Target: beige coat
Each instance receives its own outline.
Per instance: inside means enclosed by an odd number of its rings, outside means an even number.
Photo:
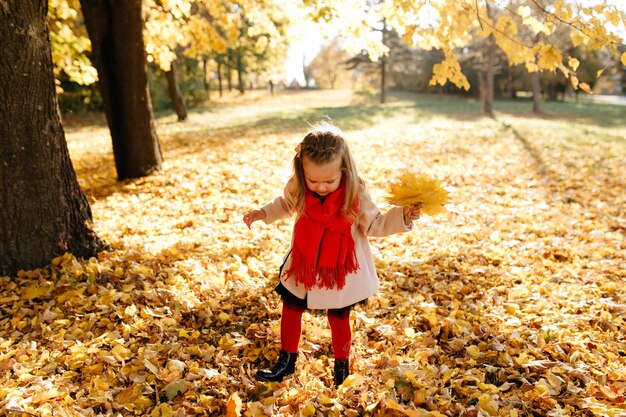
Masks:
[[[352,226],[352,232],[359,269],[346,277],[346,284],[342,290],[315,288],[308,291],[301,285],[297,284],[293,278],[285,273],[289,268],[291,261],[291,249],[287,252],[282,269],[283,273],[280,279],[284,286],[294,295],[302,299],[307,298],[308,309],[333,309],[345,307],[363,300],[374,294],[379,287],[379,282],[367,236],[381,237],[410,230],[412,225],[407,228],[403,219],[403,209],[395,206],[383,214],[373,202],[365,186],[359,186],[359,203],[360,211],[358,219]],[[278,220],[287,218],[292,215],[289,207],[293,207],[292,192],[295,188],[293,181],[289,181],[285,187],[284,195],[278,197],[272,202],[262,208],[266,213],[265,223],[270,224]]]

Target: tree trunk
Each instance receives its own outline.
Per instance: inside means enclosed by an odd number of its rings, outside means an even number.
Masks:
[[[381,84],[380,89],[381,87],[380,103],[383,104],[386,102],[386,60],[383,55],[381,58],[381,63],[380,67],[381,73]],[[387,20],[383,19],[382,34],[382,44],[385,45],[386,35],[386,21]]]
[[[242,54],[239,50],[236,57],[237,61],[238,86],[238,89],[240,94],[244,94],[245,90],[244,85],[243,75],[244,71],[244,67],[243,63]]]
[[[486,99],[486,75],[484,70],[482,69],[477,70],[478,93],[478,97],[483,104],[485,103]]]
[[[171,64],[170,70],[166,72],[166,77],[168,86],[168,90],[171,102],[174,109],[178,117],[178,121],[183,121],[187,120],[188,115],[187,111],[178,83],[178,71],[177,60],[173,60]]]
[[[487,43],[486,66],[484,99],[483,103],[484,109],[484,113],[490,117],[494,117],[493,111],[494,89],[495,55],[496,43],[494,35],[490,34],[486,41]],[[487,1],[485,5],[488,17],[493,20],[491,8]]]
[[[47,0],[21,0],[0,3],[0,134],[0,200],[2,204],[0,220],[0,276],[13,275],[20,269],[32,269],[46,265],[55,257],[68,251],[79,257],[93,257],[103,245],[89,227],[92,217],[89,205],[79,186],[69,155],[60,118],[52,69],[51,48],[47,23]]]
[[[218,84],[219,96],[222,97],[223,95],[223,82],[222,71],[223,65],[220,61],[218,64],[217,74],[218,76]]]
[[[232,90],[232,65],[233,61],[232,56],[232,52],[229,50],[227,54],[226,68],[227,72],[226,74],[227,78],[228,91],[231,92]]]
[[[511,67],[509,66],[508,76],[507,80],[509,93],[511,99],[516,99],[515,76],[514,78],[513,72]]]
[[[530,74],[531,78],[531,82],[533,94],[533,113],[541,113],[541,106],[540,108],[541,100],[541,93],[540,72],[536,71]]]
[[[210,76],[208,68],[208,59],[207,57],[203,57],[202,63],[204,87],[207,94],[207,98],[210,99]]]
[[[146,176],[161,168],[162,156],[159,141],[156,133],[148,84],[146,55],[143,38],[143,22],[141,12],[141,0],[80,0],[85,22],[92,46],[94,64],[98,72],[99,80],[99,87],[104,103],[107,120],[112,138],[115,161],[119,180]]]
[[[494,83],[495,52],[496,45],[494,36],[490,35],[487,40],[487,63],[485,84],[484,107],[484,113],[489,116],[493,117]]]
[[[386,101],[386,61],[384,57],[382,57],[381,60],[381,88],[380,103],[385,103]]]

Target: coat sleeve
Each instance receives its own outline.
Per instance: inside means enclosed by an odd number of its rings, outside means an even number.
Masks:
[[[276,197],[273,201],[262,207],[266,214],[264,221],[266,224],[270,224],[278,220],[279,220],[291,217],[294,211],[294,197],[296,189],[295,181],[291,178],[284,187],[283,195]]]
[[[382,213],[380,209],[373,202],[365,186],[361,185],[359,188],[359,197],[360,209],[359,216],[357,220],[358,226],[366,236],[381,237],[393,234],[405,232],[412,229],[412,224],[408,226],[404,223],[403,207],[393,207],[385,213]]]

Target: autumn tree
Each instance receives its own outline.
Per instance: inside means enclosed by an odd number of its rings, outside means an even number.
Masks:
[[[54,74],[57,80],[64,74],[70,81],[82,85],[88,85],[97,82],[97,72],[88,56],[91,46],[82,17],[79,12],[80,5],[78,0],[49,0],[48,21],[51,43]]]
[[[180,88],[178,62],[184,47],[187,43],[186,37],[183,29],[189,21],[191,10],[191,2],[164,2],[160,0],[144,0],[145,23],[144,32],[148,61],[155,63],[164,74],[167,82],[169,98],[173,109],[176,113],[179,121],[185,121],[188,116],[187,107]]]
[[[617,45],[623,41],[619,36],[606,28],[605,21],[617,26],[624,23],[625,15],[614,6],[599,3],[592,8],[581,8],[577,10],[562,0],[555,1],[549,8],[534,0],[527,1],[513,10],[503,7],[504,12],[494,17],[490,9],[495,6],[495,2],[480,3],[466,0],[457,2],[428,3],[421,1],[412,2],[401,5],[399,0],[394,0],[394,5],[399,7],[400,13],[394,13],[389,7],[385,12],[396,25],[404,30],[404,38],[407,43],[418,44],[441,49],[444,53],[444,60],[433,68],[432,84],[444,84],[449,81],[464,89],[470,87],[458,64],[458,50],[467,43],[472,30],[485,38],[492,38],[498,47],[502,49],[511,65],[524,65],[530,73],[541,71],[561,71],[568,79],[572,86],[590,92],[589,86],[585,83],[580,83],[576,74],[578,60],[568,55],[566,50],[539,36],[530,44],[520,37],[520,28],[524,26],[529,28],[533,33],[550,35],[560,26],[565,25],[571,27],[570,36],[573,46],[583,43],[594,49],[607,48],[612,54],[617,54]],[[423,24],[406,18],[407,14],[417,16],[424,7],[428,7],[437,20],[430,30],[423,30]],[[516,17],[521,18],[521,25],[516,22]]]
[[[80,189],[69,155],[58,109],[47,19],[47,0],[24,0],[0,3],[0,37],[3,41],[0,53],[0,194],[3,214],[0,218],[0,275],[14,274],[20,269],[32,269],[49,263],[51,259],[67,251],[82,257],[93,256],[103,245],[90,229],[91,211],[85,196]]]
[[[148,88],[147,63],[143,34],[142,0],[135,0],[111,2],[103,0],[81,0],[80,2],[92,48],[93,61],[98,72],[100,90],[111,135],[117,173],[120,180],[145,176],[161,168],[162,158],[159,140],[156,133],[151,101]]]
[[[460,88],[469,89],[469,83],[460,66],[460,56],[474,35],[488,40],[488,49],[493,49],[495,44],[504,52],[510,65],[524,65],[529,72],[548,71],[561,71],[573,88],[590,92],[589,84],[579,81],[576,71],[578,62],[559,46],[538,38],[530,44],[520,37],[520,26],[526,26],[536,33],[552,34],[558,26],[570,26],[571,42],[574,47],[583,44],[595,50],[606,48],[613,56],[619,55],[618,48],[624,39],[610,28],[623,27],[626,17],[626,13],[614,6],[598,0],[591,7],[578,7],[563,0],[551,1],[546,7],[536,0],[526,0],[514,3],[518,7],[509,7],[514,2],[497,2],[493,0],[478,2],[471,0],[449,0],[434,2],[427,0],[406,1],[402,0],[391,0],[374,5],[368,0],[317,1],[303,0],[304,4],[315,10],[312,14],[321,19],[344,19],[340,25],[345,28],[345,34],[361,37],[367,35],[373,13],[380,20],[385,19],[389,25],[400,32],[406,45],[442,50],[444,60],[433,66],[432,85],[443,85],[450,82]],[[370,35],[367,39],[367,46],[373,61],[388,52],[380,37],[376,40]],[[342,12],[349,4],[357,11],[368,8],[368,17],[359,12],[347,16]],[[491,11],[497,8],[504,12],[496,15]],[[626,54],[621,53],[621,61],[626,64]],[[521,25],[516,22],[517,17],[521,18]]]
[[[307,66],[307,71],[311,77],[315,79],[317,85],[321,88],[327,88],[334,89],[338,85],[345,84],[345,80],[348,75],[348,71],[347,67],[350,56],[341,46],[339,39],[336,39],[328,45],[324,46],[311,62]]]

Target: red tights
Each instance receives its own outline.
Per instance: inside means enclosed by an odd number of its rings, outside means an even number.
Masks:
[[[333,356],[337,359],[348,359],[350,354],[351,342],[352,337],[349,317],[350,315],[350,308],[345,308],[341,309],[329,309],[327,316],[331,330],[333,351]],[[305,308],[289,303],[283,303],[281,322],[281,341],[282,349],[292,353],[297,353],[301,334],[302,324],[302,314]]]

